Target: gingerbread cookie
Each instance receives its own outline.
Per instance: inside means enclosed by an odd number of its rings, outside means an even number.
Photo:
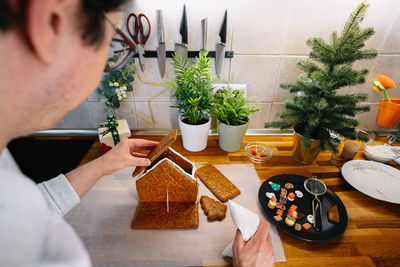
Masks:
[[[281,221],[282,219],[283,218],[279,215],[275,215],[277,216],[274,216],[274,219],[277,221]]]
[[[284,210],[282,211],[286,210],[286,207],[283,203],[279,202],[277,204],[276,202],[276,207],[279,209]]]
[[[170,131],[168,135],[163,138],[157,145],[157,146],[152,149],[148,154],[146,157],[147,158],[152,162],[159,156],[168,149],[169,146],[176,140],[177,136],[177,129],[174,129]],[[146,166],[136,167],[132,175],[134,177],[142,173],[143,173],[146,168]]]
[[[330,222],[337,223],[337,224],[340,223],[340,219],[338,210],[337,205],[335,205],[331,207],[328,211],[328,219]]]
[[[268,203],[268,207],[271,209],[274,209],[277,203],[277,199],[276,199],[275,195],[271,197]]]
[[[286,189],[293,189],[294,187],[295,186],[291,183],[286,183],[285,186]]]
[[[197,174],[200,179],[206,186],[221,202],[225,202],[229,199],[233,198],[240,194],[240,190],[226,177],[218,170],[212,165],[207,165],[202,167],[197,170]]]
[[[288,191],[284,188],[281,188],[280,198],[280,202],[284,204],[286,204],[287,200],[287,195]]]
[[[207,196],[201,196],[200,201],[202,207],[206,215],[208,220],[214,220],[216,219],[221,220],[225,218],[227,207],[226,205],[222,204],[215,200]]]
[[[301,224],[297,223],[295,223],[294,228],[296,231],[301,231],[301,227],[302,228]]]

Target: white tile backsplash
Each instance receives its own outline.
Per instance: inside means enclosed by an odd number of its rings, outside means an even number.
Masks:
[[[230,81],[232,82],[244,83],[248,84],[247,92],[249,97],[254,97],[256,101],[263,102],[272,101],[274,94],[276,79],[279,68],[280,57],[276,56],[259,56],[248,55],[244,56],[236,56],[232,59],[231,68]]]
[[[305,73],[304,72],[297,68],[296,64],[299,60],[303,60],[308,58],[306,57],[289,56],[285,57],[282,57],[281,60],[279,70],[279,74],[276,86],[275,93],[273,100],[276,102],[280,102],[286,100],[284,99],[292,98],[294,94],[291,93],[287,90],[280,87],[281,82],[282,83],[291,83],[295,82],[299,75],[303,73]]]
[[[254,113],[249,116],[250,121],[249,124],[249,129],[260,129],[264,128],[264,123],[267,122],[270,115],[271,107],[271,103],[258,103],[257,105],[260,109],[258,112]]]
[[[141,117],[137,115],[138,128],[142,129],[153,128],[167,128],[169,129],[174,128],[178,128],[178,110],[170,107],[173,104],[170,102],[162,102],[152,103],[150,110],[149,102],[136,102],[136,111],[147,119],[146,120]],[[151,110],[153,111],[154,116],[155,120],[155,125],[152,124],[147,121],[152,119]]]
[[[83,129],[90,129],[94,127],[91,114],[90,115],[89,103],[87,102],[82,102],[78,107],[73,110],[62,119],[54,128],[71,129],[76,129],[74,128]]]
[[[250,0],[246,1],[210,0],[197,1],[181,0],[164,1],[160,0],[145,1],[136,0],[129,3],[125,11],[125,17],[129,12],[145,13],[151,21],[152,31],[145,50],[154,50],[158,47],[157,40],[156,9],[163,9],[166,44],[166,50],[174,50],[183,7],[186,3],[189,31],[189,50],[199,50],[201,46],[201,19],[208,17],[207,49],[214,50],[225,9],[228,8],[227,50],[235,51],[234,57],[225,61],[222,77],[217,82],[226,82],[247,84],[247,96],[254,97],[262,110],[251,116],[249,128],[263,128],[264,122],[277,120],[275,113],[284,108],[284,100],[293,97],[288,91],[280,88],[281,82],[294,82],[301,72],[296,66],[298,59],[305,59],[310,50],[305,41],[312,37],[320,37],[327,40],[334,29],[340,32],[348,16],[355,8],[360,0],[304,0],[300,1],[292,0]],[[366,44],[366,48],[377,48],[381,54],[374,60],[355,62],[354,69],[365,67],[370,70],[365,84],[341,89],[340,93],[368,93],[372,109],[370,112],[359,115],[362,127],[372,130],[383,129],[374,122],[379,108],[379,101],[382,96],[373,90],[371,83],[380,74],[388,75],[400,85],[400,6],[397,0],[372,0],[362,27],[375,27],[376,34]],[[156,122],[153,126],[132,112],[136,111],[151,119],[148,101],[166,88],[158,85],[175,79],[171,59],[167,59],[165,79],[160,78],[156,58],[145,58],[146,71],[140,74],[144,83],[136,76],[133,83],[134,92],[129,94],[118,113],[122,117],[126,115],[131,129],[152,128],[167,128],[178,127],[178,111],[170,108],[173,90],[168,90],[152,101]],[[99,97],[95,91],[88,99],[59,123],[56,127],[63,128],[95,128],[98,123],[105,121],[104,103],[99,102]],[[389,91],[390,97],[400,98],[400,90],[396,88]],[[215,72],[215,60],[211,59],[212,71]]]
[[[136,115],[134,114],[135,108],[135,103],[133,102],[122,102],[120,108],[116,110],[116,115],[117,119],[126,119],[129,126],[132,130],[138,128],[137,123]],[[101,123],[103,123],[107,121],[107,117],[106,108],[105,104],[102,102],[89,102],[90,106],[94,124],[95,128]]]

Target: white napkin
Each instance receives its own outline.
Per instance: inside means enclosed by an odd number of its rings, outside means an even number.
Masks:
[[[230,200],[229,199],[228,204],[231,214],[232,219],[236,226],[240,231],[243,237],[243,240],[246,242],[253,237],[257,230],[259,226],[260,222],[260,217],[256,214],[247,209],[240,205]],[[221,253],[225,256],[233,257],[232,249],[233,241],[225,248],[225,250]]]

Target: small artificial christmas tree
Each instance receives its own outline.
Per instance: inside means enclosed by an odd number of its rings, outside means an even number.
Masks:
[[[280,87],[298,95],[294,99],[286,102],[284,111],[277,114],[283,121],[265,123],[266,128],[275,127],[273,128],[287,129],[293,127],[296,132],[303,136],[302,143],[305,148],[310,147],[312,139],[319,140],[319,149],[324,150],[328,148],[335,153],[338,153],[335,145],[340,142],[338,135],[351,139],[358,139],[355,128],[359,125],[359,121],[353,118],[359,113],[371,110],[368,105],[359,105],[359,101],[364,101],[368,98],[368,94],[349,94],[341,95],[337,94],[337,90],[346,86],[352,86],[364,83],[368,70],[364,68],[360,70],[353,70],[352,65],[356,60],[373,59],[377,56],[377,49],[363,49],[365,41],[371,37],[375,32],[372,27],[364,29],[360,28],[359,24],[364,18],[369,5],[362,1],[350,16],[347,21],[340,36],[336,31],[332,33],[329,44],[320,38],[312,38],[306,41],[311,50],[308,60],[300,60],[297,64],[298,68],[304,71],[307,75],[300,75],[297,81],[293,83],[282,83]]]

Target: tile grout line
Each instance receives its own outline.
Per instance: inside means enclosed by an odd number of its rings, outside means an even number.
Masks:
[[[282,65],[282,60],[285,46],[287,41],[289,26],[291,23],[293,13],[295,8],[294,7],[294,2],[295,1],[291,0],[288,14],[288,18],[289,18],[286,22],[284,32],[285,30],[285,34],[283,42],[280,51],[280,57],[279,62],[277,75],[275,79],[275,82],[274,91],[273,95],[269,112],[268,122],[271,122],[272,117],[272,113],[274,102],[278,89],[279,84],[277,84],[279,79]]]

